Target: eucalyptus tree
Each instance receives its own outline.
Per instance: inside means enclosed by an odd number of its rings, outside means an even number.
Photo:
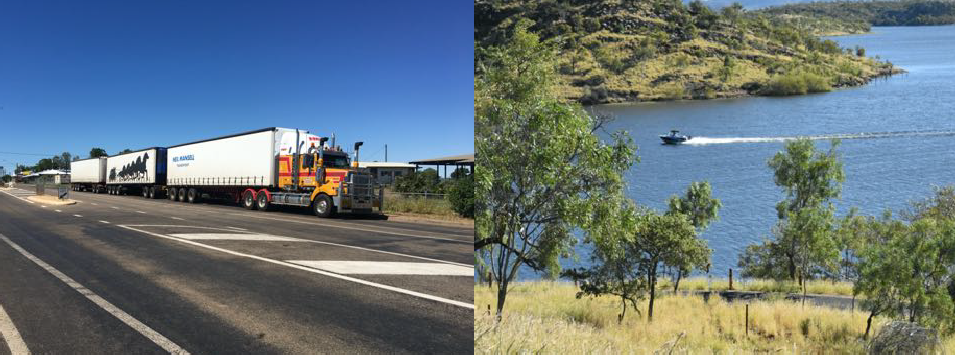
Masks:
[[[475,230],[474,250],[478,257],[487,259],[497,286],[497,311],[499,316],[504,307],[509,286],[522,266],[554,276],[559,270],[558,257],[569,255],[576,240],[573,233],[577,227],[593,237],[613,236],[617,231],[606,231],[618,220],[606,206],[619,206],[624,199],[622,174],[636,161],[634,144],[626,134],[617,132],[604,137],[597,136],[607,119],[592,116],[577,104],[565,102],[555,90],[557,80],[555,43],[541,43],[536,35],[527,31],[533,22],[522,19],[513,26],[513,33],[503,45],[490,48],[475,48],[481,54],[475,72]]]
[[[784,151],[778,153],[767,163],[774,172],[774,182],[785,190],[786,197],[776,205],[777,215],[781,222],[782,232],[777,240],[787,261],[790,279],[795,281],[799,276],[799,281],[802,285],[803,278],[810,277],[810,270],[814,267],[829,267],[836,255],[832,254],[833,207],[827,201],[840,196],[842,183],[845,178],[842,162],[836,150],[840,141],[833,139],[828,152],[817,151],[812,140],[804,138],[787,142]]]
[[[684,196],[680,197],[675,195],[670,197],[668,202],[669,208],[666,213],[667,215],[684,214],[699,234],[708,226],[711,221],[718,219],[718,212],[722,205],[721,201],[712,197],[712,188],[707,181],[693,183],[688,187]],[[693,270],[694,266],[693,260],[688,259],[683,261],[677,260],[670,266],[674,268],[675,279],[674,286],[674,292],[678,290],[679,283],[683,277]]]

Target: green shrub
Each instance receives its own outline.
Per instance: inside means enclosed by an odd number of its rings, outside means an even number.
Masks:
[[[798,73],[779,75],[773,78],[764,88],[762,94],[773,96],[802,95],[812,92],[823,92],[830,91],[831,87],[827,78],[811,73],[802,72]]]
[[[448,198],[451,204],[452,209],[462,217],[470,218],[474,218],[474,192],[473,175],[470,174],[453,180],[453,184],[448,193]]]

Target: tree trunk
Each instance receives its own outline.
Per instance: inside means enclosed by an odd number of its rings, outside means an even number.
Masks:
[[[679,284],[682,278],[682,270],[677,270],[677,277],[674,284],[674,292],[675,294],[678,290]]]
[[[621,324],[622,324],[622,319],[623,321],[627,309],[626,302],[626,298],[622,297],[621,296],[622,308],[622,312],[618,317],[618,325]]]
[[[796,267],[795,263],[794,256],[790,255],[787,255],[788,259],[788,265],[790,276],[791,281],[796,281]]]
[[[656,272],[656,266],[654,265],[651,269],[651,273],[648,277],[650,281],[649,283],[650,291],[649,303],[648,312],[648,322],[652,322],[654,301],[655,299]]]
[[[867,320],[867,326],[864,335],[863,339],[866,340],[868,339],[869,332],[871,327],[871,323],[873,318],[876,314],[876,312],[872,311],[874,312],[870,312],[870,315]]]
[[[506,299],[507,294],[506,293],[506,279],[504,282],[498,281],[498,297],[496,307],[496,316],[498,323],[502,318],[502,313]]]

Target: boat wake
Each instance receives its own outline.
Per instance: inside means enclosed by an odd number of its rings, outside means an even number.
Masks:
[[[759,143],[782,142],[803,138],[814,140],[841,139],[865,139],[884,138],[907,137],[949,136],[955,136],[955,131],[949,130],[923,130],[919,131],[900,131],[861,133],[847,134],[817,135],[806,136],[774,137],[692,137],[682,144],[700,145],[717,144],[746,143]]]

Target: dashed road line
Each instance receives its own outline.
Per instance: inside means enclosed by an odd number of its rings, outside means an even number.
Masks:
[[[25,250],[2,234],[0,234],[0,239],[9,245],[19,253],[45,270],[97,305],[165,350],[173,354],[189,354],[187,351],[143,323],[134,318],[129,314],[109,302],[81,284]]]
[[[23,340],[16,327],[1,305],[0,307],[0,336],[5,342],[11,353],[16,355],[21,354],[31,354],[26,344]]]
[[[143,211],[135,211],[136,213],[145,214],[147,213]]]
[[[334,278],[378,288],[451,305],[474,310],[474,304],[454,300],[378,283],[342,275],[326,271],[303,266],[283,261],[258,256],[234,251],[205,244],[139,229],[124,225],[117,225],[120,227],[158,237],[171,240],[233,255],[261,261],[306,271]]]
[[[46,208],[48,206],[42,205],[41,206],[42,208]]]
[[[119,209],[119,207],[113,206],[110,207],[113,209]]]
[[[76,217],[82,218],[84,216],[77,214],[72,215]]]
[[[169,217],[176,220],[184,220],[183,218],[175,217]]]
[[[61,212],[63,211],[56,209],[58,210],[53,210],[56,212]]]
[[[247,229],[236,227],[230,226],[226,227],[229,228],[243,231],[247,231]]]
[[[95,203],[91,203],[91,205],[94,205],[95,206],[99,204]]]
[[[106,224],[110,224],[110,222],[102,220],[101,220],[98,222]]]

